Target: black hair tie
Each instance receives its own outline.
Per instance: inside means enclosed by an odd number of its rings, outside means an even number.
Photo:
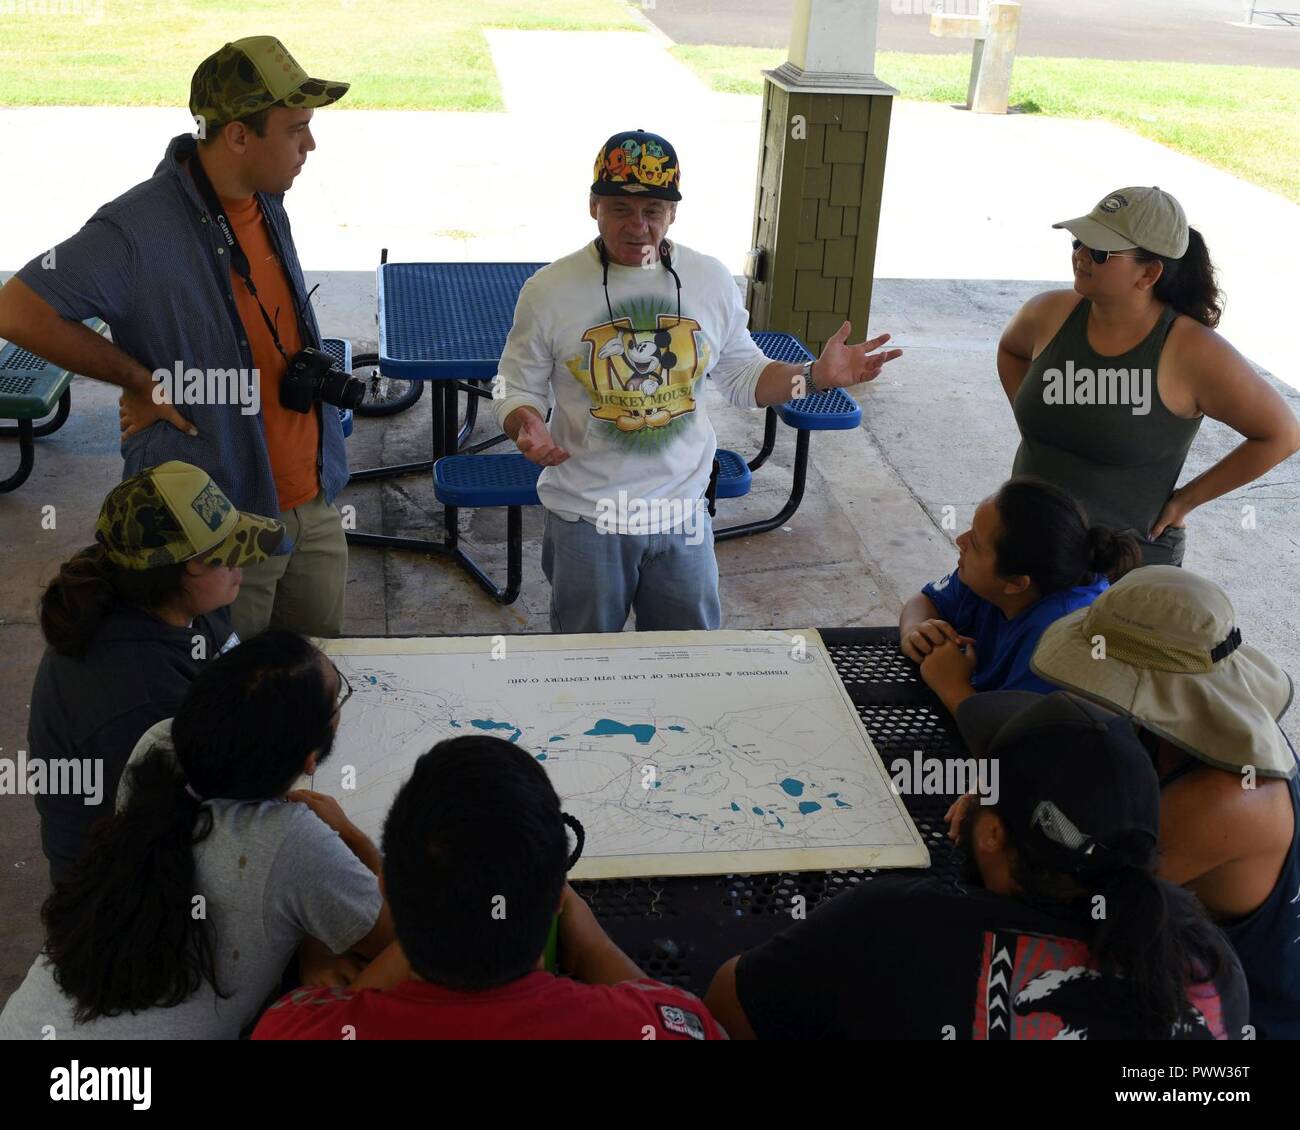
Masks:
[[[574,816],[561,812],[561,818],[565,825],[573,830],[576,840],[576,845],[568,859],[567,868],[571,870],[581,856],[585,843],[585,832],[581,823]]]

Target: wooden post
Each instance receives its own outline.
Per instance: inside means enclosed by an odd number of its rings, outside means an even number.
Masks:
[[[974,46],[966,107],[974,112],[1006,114],[1008,108],[1011,77],[1017,43],[1021,5],[1011,0],[983,0],[978,14],[947,13],[937,6],[931,13],[930,34],[941,37],[974,38]]]
[[[765,74],[764,103],[754,222],[754,249],[749,261],[749,304],[754,328],[794,333],[816,353],[847,317],[852,322],[855,339],[861,339],[868,325],[892,96],[898,92],[874,77],[877,5],[856,0],[799,0],[795,10],[788,62]]]

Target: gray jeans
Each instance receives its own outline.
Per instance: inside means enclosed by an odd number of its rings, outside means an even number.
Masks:
[[[635,611],[637,630],[716,630],[720,624],[720,606],[712,522],[704,510],[694,538],[684,531],[656,534],[625,534],[604,532],[588,521],[569,522],[547,512],[542,553],[543,570],[551,585],[550,621],[553,633],[621,632],[631,609]]]

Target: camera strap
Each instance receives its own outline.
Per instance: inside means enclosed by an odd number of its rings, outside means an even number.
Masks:
[[[280,339],[277,328],[262,302],[252,279],[249,260],[238,242],[233,228],[207,175],[196,152],[190,159],[189,167],[201,195],[208,209],[211,218],[221,233],[229,250],[231,265],[243,282],[248,292],[255,300],[276,348],[288,365],[290,359]],[[303,333],[303,341],[308,339]]]

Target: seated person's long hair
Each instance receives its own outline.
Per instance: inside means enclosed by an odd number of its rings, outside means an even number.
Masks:
[[[184,562],[137,570],[124,568],[111,561],[102,546],[94,545],[80,551],[61,565],[58,574],[48,585],[41,596],[39,618],[44,637],[55,653],[74,658],[83,658],[103,619],[120,607],[136,607],[153,613],[175,602],[181,594],[186,568]]]
[[[175,756],[157,747],[127,769],[123,782],[131,789],[125,809],[94,824],[84,854],[42,907],[47,954],[57,983],[75,1001],[77,1022],[183,1003],[207,980],[222,997],[231,995],[216,983],[214,931],[205,917],[194,915],[196,871],[193,847],[209,837],[214,823],[210,808],[189,794],[187,785],[203,798],[254,801],[278,798],[291,788],[313,750],[322,761],[332,746],[334,705],[318,649],[292,632],[271,630],[229,651],[204,668],[191,686],[171,726]]]
[[[1086,940],[1092,956],[1109,981],[1098,987],[1113,1013],[1148,1039],[1170,1039],[1175,1025],[1192,1022],[1187,984],[1215,980],[1230,957],[1229,945],[1192,892],[1159,878],[1155,871],[1158,846],[1151,845],[1142,864],[1091,879],[1069,875],[1036,858],[1030,845],[1018,842],[1012,829],[1004,823],[1008,845],[1016,854],[1010,873],[1026,901],[1046,911],[1091,927]],[[971,879],[973,820],[965,819],[958,834],[967,859],[967,879]],[[1104,915],[1094,919],[1094,900],[1099,894],[1105,898]],[[1133,846],[1119,842],[1109,845],[1128,854]]]
[[[996,570],[1002,577],[1029,576],[1043,595],[1092,583],[1096,576],[1105,575],[1112,583],[1141,563],[1141,550],[1134,536],[1100,525],[1091,525],[1083,508],[1071,495],[1054,484],[1029,476],[1019,476],[1006,481],[995,496],[995,504],[1003,530],[996,546]]]

